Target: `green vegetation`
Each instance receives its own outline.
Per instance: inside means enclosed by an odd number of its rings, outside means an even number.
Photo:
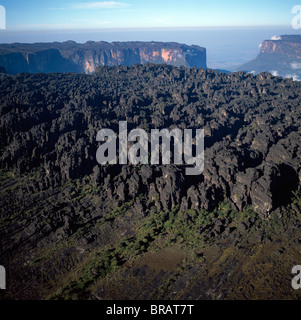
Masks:
[[[169,212],[158,213],[152,206],[147,215],[136,224],[135,234],[129,237],[120,237],[120,241],[115,244],[93,249],[88,255],[84,263],[80,264],[80,268],[75,268],[73,279],[50,297],[52,299],[87,299],[101,279],[109,279],[115,274],[122,271],[128,264],[133,264],[148,253],[161,251],[165,248],[175,248],[189,254],[189,263],[186,262],[186,268],[177,268],[176,272],[172,273],[161,285],[156,294],[158,299],[163,298],[173,283],[196,263],[204,263],[200,250],[207,250],[220,241],[227,241],[228,236],[212,236],[217,219],[226,219],[227,226],[235,229],[241,223],[252,220],[254,225],[244,232],[241,241],[252,238],[256,233],[259,226],[267,238],[271,236],[276,237],[281,234],[285,227],[296,215],[291,209],[291,204],[280,218],[277,214],[273,214],[267,219],[262,221],[250,206],[244,212],[234,212],[228,203],[222,203],[212,213],[204,210],[188,210],[182,213],[177,206]],[[124,218],[132,208],[134,201],[130,202],[114,210],[99,223],[95,224],[99,227],[108,223],[117,223],[118,218]],[[295,196],[293,203],[300,208],[300,197]],[[138,199],[146,201],[142,194]],[[191,281],[187,284],[192,285]]]
[[[54,299],[85,299],[91,297],[91,292],[97,290],[98,284],[105,280],[110,282],[111,278],[127,269],[129,265],[134,265],[148,254],[159,252],[166,249],[178,250],[187,254],[189,259],[185,258],[182,264],[165,279],[154,293],[158,299],[163,299],[175,283],[196,264],[202,264],[204,260],[200,252],[208,250],[218,243],[233,243],[235,238],[239,239],[237,246],[244,242],[256,239],[259,229],[265,239],[272,239],[283,234],[295,220],[301,222],[301,198],[299,193],[295,193],[291,203],[284,210],[275,212],[263,220],[250,206],[241,212],[235,212],[227,202],[221,202],[214,211],[209,212],[203,209],[196,210],[190,209],[183,212],[176,206],[168,212],[159,212],[155,204],[159,198],[152,201],[142,194],[131,200],[113,209],[108,213],[93,222],[83,216],[78,224],[80,226],[69,236],[56,244],[37,250],[35,259],[27,263],[31,268],[43,269],[43,266],[49,263],[60,265],[68,276],[64,279],[58,275],[58,286],[53,287],[53,293],[47,298]],[[76,180],[69,180],[63,183],[61,197],[52,206],[57,207],[65,203],[80,203],[96,199],[102,190],[94,184],[92,180],[88,178],[84,181]],[[31,181],[38,182],[40,172],[33,172],[28,175],[21,176],[17,184],[14,179],[15,171],[6,172],[2,170],[1,175],[3,185],[9,185],[1,190],[6,195],[24,189]],[[109,237],[107,230],[126,224],[127,219],[133,224],[126,236],[117,228],[114,235],[106,241],[106,245],[93,246],[89,249],[75,249],[79,242],[86,237],[87,232],[101,234],[104,238]],[[40,204],[33,205],[29,203],[22,216],[29,219],[39,212]],[[149,208],[141,217],[133,212],[133,208],[138,200]],[[0,219],[0,226],[4,227],[10,224],[18,215],[12,215],[8,218],[4,217]],[[73,249],[71,261],[65,262],[65,251]],[[51,224],[53,220],[44,218],[40,223],[40,228]],[[220,222],[224,229],[216,234],[216,221]],[[250,224],[251,220],[251,225],[241,232],[240,228],[241,224]],[[187,283],[188,287],[193,285],[191,278]],[[49,276],[44,272],[45,280]],[[227,234],[223,231],[228,228]],[[60,210],[65,210],[63,205]],[[234,254],[235,250],[228,253]],[[224,259],[229,259],[227,254]],[[229,230],[234,230],[232,234]]]

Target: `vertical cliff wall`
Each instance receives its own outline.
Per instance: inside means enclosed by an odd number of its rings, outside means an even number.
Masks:
[[[206,68],[206,49],[195,45],[191,46],[177,43],[147,42],[113,42],[113,43],[89,41],[84,44],[79,44],[72,41],[68,41],[63,43],[47,43],[25,44],[4,44],[0,45],[0,65],[6,69],[7,73],[16,74],[22,72],[83,72],[88,74],[94,72],[97,66],[133,65],[137,63],[142,64],[149,62],[152,63],[164,63],[176,66]]]
[[[297,35],[284,35],[276,37],[271,40],[266,40],[262,43],[259,54],[255,59],[237,69],[245,71],[258,73],[266,71],[271,73],[274,75],[287,77],[296,80],[301,80],[301,36]]]

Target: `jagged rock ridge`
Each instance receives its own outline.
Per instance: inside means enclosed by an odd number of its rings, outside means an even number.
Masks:
[[[134,197],[139,190],[149,192],[149,198],[154,190],[163,198],[157,203],[161,210],[169,210],[178,203],[183,209],[196,208],[213,209],[220,201],[229,200],[236,209],[241,210],[251,204],[259,214],[266,215],[288,199],[280,199],[283,182],[293,190],[297,189],[300,171],[300,159],[296,156],[300,143],[298,129],[300,125],[299,94],[300,84],[278,79],[263,73],[258,78],[243,73],[226,75],[200,69],[179,69],[149,65],[144,66],[99,69],[99,73],[90,77],[70,75],[48,75],[9,77],[2,76],[1,132],[2,136],[1,147],[3,151],[1,165],[3,169],[16,165],[20,175],[42,165],[42,173],[45,177],[43,183],[52,188],[63,180],[73,179],[92,174],[96,182],[105,183],[106,196],[110,201],[114,198],[121,202]],[[204,174],[195,180],[185,177],[180,167],[142,167],[143,176],[131,176],[129,167],[101,167],[96,162],[95,153],[97,145],[95,141],[96,133],[101,127],[108,127],[118,131],[118,121],[127,119],[130,128],[146,123],[155,128],[167,128],[171,126],[205,128],[206,162]],[[102,180],[101,176],[111,177],[121,173],[125,183]],[[171,177],[169,182],[159,180],[161,175]],[[246,84],[235,83],[238,79]],[[117,84],[110,79],[119,79]]]

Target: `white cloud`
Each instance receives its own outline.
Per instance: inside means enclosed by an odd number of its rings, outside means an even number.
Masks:
[[[258,48],[261,48],[262,47],[262,43],[261,42],[258,46]]]
[[[281,36],[275,35],[276,36],[272,36],[271,39],[272,40],[282,40]]]
[[[21,24],[13,26],[12,30],[25,30],[29,31],[38,30],[53,30],[72,29],[78,27],[78,24],[66,23],[56,23],[50,24],[52,23],[46,23],[44,24]]]
[[[56,23],[52,24],[48,23],[42,24],[24,24],[16,25],[11,29],[14,30],[25,30],[29,31],[38,30],[42,30],[46,31],[53,30],[75,30],[79,29],[79,23],[81,23],[81,29],[91,29],[104,28],[110,25],[112,25],[112,22],[108,21],[103,21],[87,19],[75,19],[73,23]]]
[[[301,62],[293,62],[290,64],[292,69],[301,69]]]
[[[71,5],[71,8],[74,9],[109,9],[124,8],[129,6],[131,5],[126,3],[114,1],[98,1],[96,2],[86,2],[78,3]]]
[[[301,79],[299,79],[298,75],[294,74],[287,74],[286,73],[285,78],[293,78],[293,81],[301,81]]]
[[[271,70],[271,74],[276,77],[277,76],[279,76],[279,74],[277,70],[273,70],[272,72]]]
[[[97,1],[95,2],[86,2],[74,3],[67,7],[48,8],[48,10],[89,10],[108,9],[118,9],[125,8],[131,6],[131,4],[115,1]]]

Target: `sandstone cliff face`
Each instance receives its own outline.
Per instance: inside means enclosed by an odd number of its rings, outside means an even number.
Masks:
[[[266,40],[263,42],[261,47],[260,54],[278,54],[283,55],[297,59],[301,59],[301,36],[284,36],[279,40]]]
[[[44,50],[35,52],[7,52],[3,54],[0,54],[0,65],[3,66],[8,74],[16,74],[24,72],[34,73],[43,72],[47,73],[52,72],[80,72],[81,70],[78,65],[75,64],[71,61],[65,59],[57,49],[48,49]]]
[[[258,55],[255,59],[237,69],[240,70],[258,73],[266,71],[272,73],[272,74],[294,79],[295,80],[301,80],[301,36],[297,35],[286,35],[278,37],[278,40],[267,40],[263,41],[260,51]]]
[[[198,46],[189,46],[176,43],[144,42],[113,42],[113,43],[89,41],[84,44],[79,44],[72,41],[68,41],[63,43],[23,44],[0,45],[0,65],[6,68],[7,73],[14,74],[22,72],[68,72],[93,73],[98,66],[110,66],[123,65],[128,66],[136,64],[155,63],[164,63],[176,66],[206,68],[206,49]]]

